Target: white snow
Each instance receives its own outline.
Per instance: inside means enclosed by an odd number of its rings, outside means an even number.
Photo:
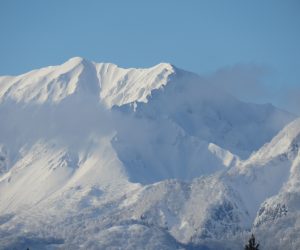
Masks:
[[[266,235],[266,224],[277,234],[289,227],[288,237],[293,237],[298,227],[300,204],[300,120],[297,119],[285,127],[295,117],[270,105],[260,105],[244,103],[206,83],[203,78],[165,63],[146,69],[124,69],[109,63],[95,63],[76,57],[61,65],[35,70],[19,76],[4,76],[0,78],[0,249],[22,248],[39,249],[79,249],[120,248],[177,249],[194,246],[207,246],[217,250],[226,238],[230,249],[237,249],[246,230],[252,229]],[[269,235],[263,244],[268,247],[272,240]],[[292,247],[300,245],[298,240]]]
[[[134,102],[147,102],[147,99],[153,90],[161,88],[166,85],[170,76],[175,72],[171,64],[163,63],[159,64],[151,68],[143,69],[134,69],[136,68],[127,69],[121,68],[116,65],[109,63],[93,63],[79,57],[75,57],[58,66],[53,66],[32,71],[22,75],[13,77],[11,76],[0,77],[0,101],[12,99],[17,102],[33,103],[43,103],[49,101],[56,103],[60,102],[67,97],[79,91],[89,92],[93,92],[94,95],[98,95],[101,101],[110,108],[115,105],[119,106]]]

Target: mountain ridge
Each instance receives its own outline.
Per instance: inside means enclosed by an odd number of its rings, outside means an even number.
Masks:
[[[86,90],[90,88],[92,94],[97,93],[107,107],[110,108],[114,105],[118,106],[137,101],[146,102],[152,90],[159,88],[166,84],[167,78],[169,75],[174,73],[174,69],[172,65],[165,63],[161,63],[150,68],[140,69],[131,68],[125,69],[111,63],[97,63],[88,61],[80,57],[74,57],[62,64],[57,66],[46,67],[28,72],[18,76],[8,76],[0,77],[0,100],[10,98],[18,102],[32,102],[42,103],[48,100],[57,103],[61,101],[68,96],[74,94],[80,87]],[[128,100],[121,97],[123,84],[128,89],[137,88],[136,92],[142,93],[128,93],[132,98]],[[146,85],[139,89],[136,80],[140,83],[145,83]],[[44,86],[40,86],[42,81]]]
[[[229,249],[239,249],[239,243],[250,229],[267,236],[263,245],[266,249],[274,247],[272,239],[264,227],[268,226],[278,234],[285,228],[290,228],[289,238],[296,232],[297,226],[290,223],[292,219],[297,223],[300,206],[298,198],[300,189],[299,148],[300,118],[295,120],[293,116],[269,104],[261,105],[242,102],[212,85],[208,85],[204,78],[177,68],[169,64],[161,64],[148,69],[122,69],[112,64],[91,62],[76,57],[59,66],[45,68],[15,77],[0,77],[0,249],[21,248],[28,247],[40,249],[61,249],[79,246],[83,249],[98,249],[102,246],[111,247],[142,247],[146,244],[149,249],[191,248],[218,249],[226,243]],[[121,239],[113,242],[110,237],[117,237]],[[153,242],[146,241],[150,236]]]

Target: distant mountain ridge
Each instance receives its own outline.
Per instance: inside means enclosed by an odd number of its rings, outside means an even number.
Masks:
[[[149,249],[166,249],[200,247],[219,249],[227,238],[228,249],[238,249],[238,240],[244,240],[244,233],[252,228],[267,236],[265,246],[273,246],[271,237],[264,228],[267,224],[277,234],[289,226],[290,238],[297,231],[297,224],[291,226],[290,220],[299,221],[299,149],[300,127],[298,118],[269,104],[260,105],[243,102],[214,86],[210,85],[200,76],[177,68],[165,62],[147,69],[124,69],[109,63],[94,63],[77,56],[60,65],[35,70],[19,76],[0,76],[0,249],[27,247],[42,249],[62,249],[70,247],[89,249],[124,247],[137,249],[146,244]],[[280,228],[278,222],[285,225]],[[295,246],[300,244],[297,240]]]
[[[159,64],[149,69],[138,69],[132,68],[128,69],[124,69],[110,63],[97,63],[91,62],[79,57],[74,57],[61,65],[48,67],[26,73],[19,76],[10,76],[0,77],[0,100],[3,101],[9,99],[19,102],[30,103],[28,102],[40,103],[51,102],[58,103],[67,97],[78,93],[79,92],[83,93],[87,92],[96,95],[106,106],[110,108],[115,105],[119,106],[134,102],[147,102],[147,98],[151,93],[151,91],[162,87],[167,83],[168,79],[174,72],[172,65],[164,63]]]

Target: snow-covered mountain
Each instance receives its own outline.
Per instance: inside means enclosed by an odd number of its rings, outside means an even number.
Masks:
[[[265,236],[261,245],[276,247],[268,228],[280,236],[287,227],[289,232],[279,245],[289,243],[290,249],[297,249],[300,240],[289,241],[299,229],[299,167],[300,123],[298,119],[289,124],[296,117],[269,104],[262,105],[245,103],[211,85],[204,78],[166,63],[159,64],[149,69],[124,69],[109,63],[94,63],[81,58],[73,58],[63,64],[35,70],[19,76],[4,76],[0,78],[0,249],[22,248],[39,249],[92,249],[121,247],[125,249],[168,249],[202,247],[206,249],[239,248],[248,235],[246,231],[252,228]]]
[[[153,90],[158,89],[167,84],[168,78],[174,72],[174,68],[169,64],[162,63],[151,68],[147,69],[124,69],[110,63],[97,63],[91,62],[79,57],[74,57],[61,65],[48,67],[32,71],[16,77],[6,76],[0,78],[1,83],[0,98],[2,102],[10,99],[17,102],[32,103],[58,103],[70,96],[77,94],[91,94],[98,97],[99,101],[103,102],[106,106],[110,108],[115,105],[120,106],[130,103],[137,102],[147,102],[147,98]]]

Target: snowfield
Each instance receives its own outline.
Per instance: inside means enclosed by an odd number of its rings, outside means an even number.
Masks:
[[[300,119],[269,104],[260,105],[243,102],[212,85],[204,78],[166,63],[162,63],[147,69],[124,69],[109,63],[96,63],[77,57],[59,65],[35,70],[19,76],[0,76],[0,249],[232,249],[242,249],[252,231],[256,234],[262,249],[300,249]]]

